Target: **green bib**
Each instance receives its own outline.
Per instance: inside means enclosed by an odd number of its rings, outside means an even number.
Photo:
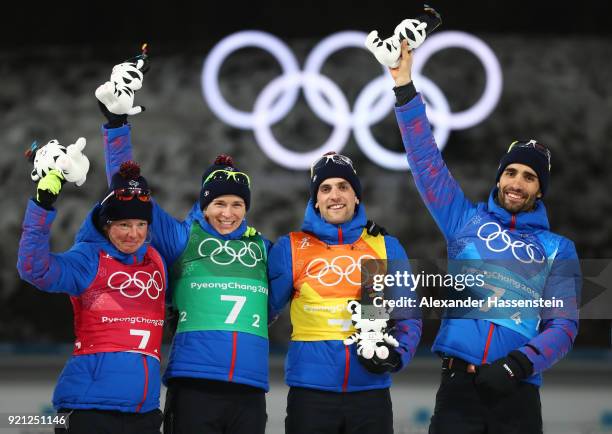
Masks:
[[[267,272],[267,256],[264,242],[260,236],[242,238],[238,240],[221,240],[204,231],[198,223],[194,222],[191,227],[190,235],[187,247],[175,263],[171,273],[171,282],[173,289],[173,302],[179,313],[177,333],[190,331],[221,330],[246,332],[267,338],[268,287]]]

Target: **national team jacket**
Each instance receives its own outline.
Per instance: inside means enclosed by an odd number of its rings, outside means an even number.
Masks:
[[[169,357],[168,365],[163,377],[164,382],[175,377],[197,378],[241,383],[268,391],[269,387],[268,378],[269,343],[267,338],[242,331],[220,330],[186,331],[178,333],[174,337]],[[184,221],[176,219],[162,209],[157,202],[153,200],[152,244],[161,254],[171,269],[188,248],[193,224],[222,243],[241,240],[247,228],[246,218],[235,231],[226,235],[220,234],[206,221],[197,201]],[[107,180],[110,180],[113,173],[118,170],[122,162],[132,159],[131,125],[112,129],[102,128],[105,153]],[[264,239],[266,254],[272,243]],[[172,297],[173,285],[170,281],[170,297]],[[228,308],[233,305],[227,303]]]
[[[164,314],[164,291],[167,286],[165,265],[159,254],[147,242],[134,254],[122,253],[100,233],[94,224],[98,210],[97,206],[90,212],[77,234],[75,243],[70,250],[60,254],[50,252],[50,229],[57,211],[48,211],[30,200],[26,210],[19,247],[17,268],[21,278],[45,292],[69,294],[74,308],[76,341],[73,353],[60,375],[53,396],[54,408],[114,410],[125,412],[148,412],[159,408],[160,374],[159,350]],[[134,279],[147,279],[147,282],[134,283]]]
[[[503,264],[510,270],[500,274],[500,292],[507,291],[502,297],[512,297],[511,287],[504,287],[504,282],[510,282],[519,289],[526,281],[530,282],[529,289],[534,297],[562,300],[565,309],[544,308],[537,312],[525,312],[530,319],[522,321],[499,317],[443,320],[432,348],[436,353],[458,357],[478,365],[491,362],[506,356],[511,351],[517,349],[525,354],[533,364],[534,375],[525,381],[541,385],[541,373],[568,353],[577,335],[578,325],[577,305],[581,283],[581,276],[574,244],[569,240],[550,231],[545,206],[540,200],[534,211],[511,214],[496,203],[497,188],[492,191],[487,202],[475,204],[468,200],[446,166],[436,145],[420,94],[417,94],[410,102],[395,109],[408,160],[416,186],[428,209],[447,241],[449,263],[453,260],[480,261],[493,267]],[[542,265],[537,276],[526,276],[537,263]]]
[[[337,392],[350,392],[386,388],[391,385],[391,376],[387,374],[373,374],[366,370],[358,360],[355,345],[345,346],[342,340],[352,333],[348,327],[342,329],[344,311],[350,287],[342,287],[346,280],[354,279],[352,299],[359,299],[359,271],[353,276],[351,263],[363,257],[407,261],[407,255],[397,239],[388,235],[375,237],[368,236],[364,229],[366,222],[365,208],[361,204],[352,220],[339,226],[325,222],[308,201],[302,231],[281,237],[272,248],[269,257],[270,298],[271,316],[277,315],[290,300],[293,330],[285,365],[286,381],[287,385]],[[420,319],[404,319],[397,322],[392,333],[401,345],[397,349],[401,356],[402,368],[407,365],[415,353],[421,334],[422,324]],[[322,261],[327,261],[328,266],[321,266]]]

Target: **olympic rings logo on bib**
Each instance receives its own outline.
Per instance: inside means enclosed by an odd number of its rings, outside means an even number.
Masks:
[[[392,79],[385,67],[382,74],[366,85],[357,97],[352,112],[346,97],[336,83],[321,73],[322,66],[330,55],[342,49],[355,47],[364,49],[365,33],[354,31],[346,31],[333,34],[319,42],[307,57],[302,72],[291,49],[277,37],[262,31],[242,31],[228,36],[219,42],[211,51],[204,62],[201,78],[203,95],[211,110],[226,123],[237,128],[253,130],[257,142],[264,153],[279,165],[295,170],[308,169],[312,161],[329,151],[341,152],[348,141],[352,130],[358,145],[370,160],[383,167],[394,170],[407,170],[408,166],[404,152],[390,151],[376,141],[370,128],[386,117],[393,108],[395,101]],[[489,46],[474,35],[456,31],[445,31],[431,35],[415,52],[412,74],[419,91],[426,97],[428,117],[434,126],[434,135],[439,148],[443,149],[452,130],[469,128],[483,121],[495,108],[502,92],[502,74],[499,61]],[[452,112],[446,96],[436,84],[421,74],[425,62],[438,51],[453,47],[465,49],[475,55],[483,65],[486,77],[484,92],[473,106],[461,112]],[[257,47],[269,53],[280,63],[282,75],[271,81],[257,97],[252,112],[239,110],[230,105],[222,96],[219,84],[219,72],[224,61],[230,54],[244,47]],[[312,151],[296,152],[280,144],[273,135],[271,126],[285,117],[297,102],[300,87],[303,88],[306,102],[315,115],[332,127],[332,133],[326,142]]]
[[[218,265],[228,265],[233,264],[237,259],[243,266],[251,268],[255,267],[257,263],[263,261],[264,255],[259,245],[254,242],[246,242],[239,240],[222,242],[214,238],[207,238],[200,243],[198,247],[198,254],[202,257],[208,257],[213,262]],[[237,249],[229,245],[231,242],[242,245]],[[206,248],[210,249],[206,243],[212,243],[212,250],[206,250]]]
[[[137,271],[132,275],[123,271],[117,271],[108,277],[107,286],[113,289],[119,290],[122,295],[129,298],[137,298],[145,292],[153,300],[157,299],[164,289],[164,286],[161,273],[159,271],[155,271],[151,274],[144,271]],[[132,294],[133,288],[128,291],[127,289],[133,286],[138,290]]]
[[[347,255],[342,255],[334,258],[330,262],[322,258],[317,258],[310,261],[306,269],[306,275],[313,279],[317,279],[320,284],[324,286],[334,286],[339,284],[344,278],[349,284],[356,285],[361,285],[361,260],[373,260],[377,259],[370,255],[364,255],[356,260],[352,257]],[[357,276],[353,276],[356,272]]]
[[[480,226],[477,232],[478,238],[486,242],[486,247],[491,251],[497,253],[502,252],[510,248],[515,259],[525,264],[536,263],[540,264],[544,262],[546,256],[533,244],[528,244],[519,240],[512,241],[507,229],[503,231],[498,223],[494,222],[487,222]],[[486,232],[484,228],[491,225],[495,230],[487,235],[482,234]]]

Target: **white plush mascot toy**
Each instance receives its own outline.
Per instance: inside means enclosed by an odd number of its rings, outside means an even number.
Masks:
[[[52,140],[40,148],[35,141],[26,153],[26,157],[33,163],[34,167],[31,173],[31,179],[36,182],[43,178],[50,170],[57,169],[63,174],[65,180],[69,182],[74,182],[77,186],[81,186],[85,181],[90,165],[89,158],[82,152],[86,145],[86,138],[80,137],[72,144],[67,147],[60,144],[58,140]]]
[[[383,344],[385,343],[397,348],[400,344],[395,338],[386,332],[388,317],[388,312],[378,312],[378,317],[383,316],[387,317],[374,319],[362,318],[362,313],[361,304],[355,300],[351,300],[347,305],[347,310],[352,314],[351,317],[353,324],[357,331],[352,335],[343,341],[345,345],[350,345],[357,342],[357,354],[366,359],[371,359],[376,355],[379,359],[384,360],[389,356],[389,349]]]
[[[143,44],[142,49],[142,54],[124,62],[114,66],[111,73],[110,80],[98,87],[95,92],[96,98],[111,112],[117,115],[134,115],[144,111],[144,107],[140,106],[134,106],[134,93],[142,87],[144,75],[149,70],[149,63],[147,53],[147,44]]]
[[[427,35],[437,28],[441,23],[441,17],[432,7],[425,5],[423,14],[416,19],[406,19],[396,26],[394,33],[392,36],[383,40],[379,37],[378,32],[374,30],[367,35],[365,45],[368,50],[372,52],[378,61],[382,64],[391,68],[395,68],[399,65],[401,49],[400,48],[401,41],[406,39],[411,50],[415,49],[423,43]]]

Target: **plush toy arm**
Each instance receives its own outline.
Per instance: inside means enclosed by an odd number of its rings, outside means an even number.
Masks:
[[[96,88],[95,94],[96,98],[113,114],[118,115],[123,115],[121,104],[118,97],[116,93],[116,84],[110,81],[108,81]]]
[[[67,153],[73,156],[80,155],[81,155],[86,145],[86,139],[83,137],[79,137],[74,144],[68,146],[67,151]]]
[[[343,340],[344,345],[351,345],[356,342],[358,341],[358,333],[354,333],[354,334]]]
[[[143,106],[134,106],[134,107],[130,109],[127,113],[129,115],[134,115],[142,112],[146,110],[145,109]]]
[[[391,68],[395,68],[399,65],[399,61],[401,50],[399,39],[394,35],[384,40],[381,40],[377,31],[371,31],[366,38],[365,46],[368,50],[373,53],[377,60],[382,64]]]
[[[66,180],[70,182],[75,182],[77,186],[81,186],[85,181],[90,165],[88,157],[82,152],[86,145],[86,139],[83,137],[79,137],[74,144],[69,145],[66,149],[66,154],[57,159],[56,165],[62,172]]]
[[[383,340],[388,344],[394,347],[399,347],[399,342],[391,335],[387,333],[384,333],[383,336]]]

